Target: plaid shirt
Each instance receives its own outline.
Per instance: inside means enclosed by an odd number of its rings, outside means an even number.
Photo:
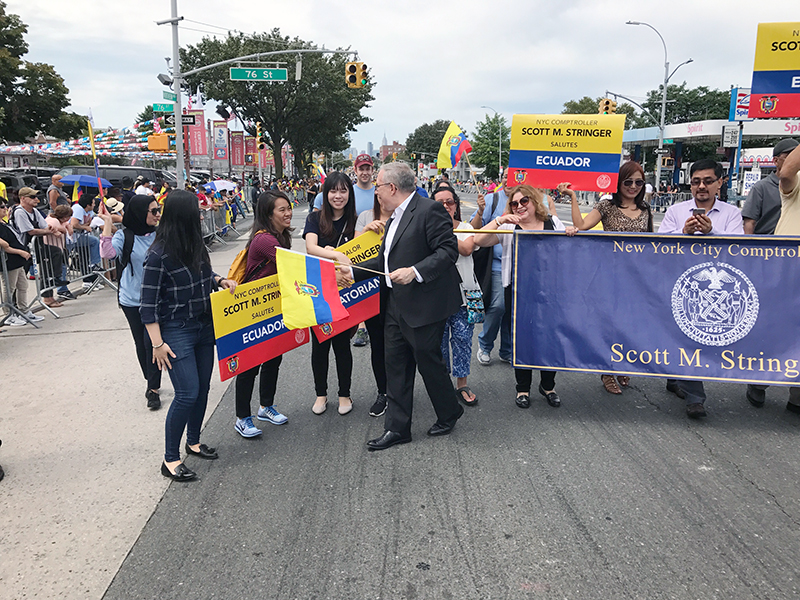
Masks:
[[[210,294],[218,289],[214,278],[218,276],[208,264],[203,264],[199,274],[193,272],[164,253],[162,249],[152,249],[145,260],[141,293],[140,315],[144,324],[177,320],[188,320],[211,314]]]

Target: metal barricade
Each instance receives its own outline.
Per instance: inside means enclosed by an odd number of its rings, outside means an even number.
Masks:
[[[25,311],[21,310],[17,305],[13,296],[7,264],[7,255],[5,251],[0,248],[0,309],[3,311],[0,314],[0,327],[11,317],[15,316],[24,320],[38,329],[40,327],[27,316],[27,306]],[[27,272],[22,275],[27,278]],[[20,268],[25,270],[25,266]]]
[[[224,220],[221,227],[217,224],[221,217],[219,211],[211,209],[202,211],[203,215],[204,239],[207,245],[216,240],[226,246],[229,243],[221,237],[226,233],[225,229]],[[206,239],[206,230],[208,232],[208,236]],[[209,224],[205,224],[206,220]]]

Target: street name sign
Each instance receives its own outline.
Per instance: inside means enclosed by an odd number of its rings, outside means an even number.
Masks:
[[[177,96],[175,93],[171,92],[164,90],[166,91],[162,91],[163,99],[175,102],[176,100],[177,102]]]
[[[174,105],[172,104],[154,103],[152,106],[154,112],[170,112],[174,111]]]
[[[230,80],[235,81],[288,81],[288,70],[285,68],[230,68]]]

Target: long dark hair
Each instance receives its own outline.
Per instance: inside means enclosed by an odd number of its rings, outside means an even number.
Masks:
[[[449,191],[452,195],[455,202],[456,210],[455,208],[454,219],[457,221],[461,221],[460,200],[454,188],[447,182],[441,182],[434,190],[431,195],[431,199],[435,200],[436,194],[445,191]]]
[[[333,218],[333,210],[328,201],[328,196],[330,191],[338,188],[345,188],[348,192],[348,202],[345,204],[343,218],[345,219],[345,225],[342,233],[344,237],[350,240],[353,239],[355,231],[355,225],[357,218],[355,206],[355,197],[353,185],[349,177],[342,172],[334,171],[327,176],[323,186],[323,199],[319,222],[320,228],[320,237],[330,238],[334,235]]]
[[[632,161],[628,161],[621,166],[618,177],[618,187],[617,192],[612,195],[611,201],[616,207],[621,207],[621,195],[620,191],[625,180],[630,178],[636,173],[640,174],[643,179],[645,179],[645,174],[643,168],[638,162]],[[641,188],[634,199],[635,204],[638,209],[644,211],[648,214],[648,227],[647,231],[653,232],[653,218],[649,203],[645,200],[646,186],[646,182]]]
[[[210,265],[210,260],[207,249],[203,241],[198,200],[194,194],[183,190],[174,190],[169,192],[164,201],[162,217],[156,232],[156,236],[153,245],[162,248],[164,253],[195,273],[199,273],[203,264]]]
[[[284,248],[291,248],[291,233],[295,229],[290,227],[279,233],[275,228],[272,222],[272,217],[277,199],[282,198],[286,200],[291,208],[292,204],[287,194],[281,191],[269,190],[259,195],[257,200],[254,218],[254,222],[251,228],[250,238],[247,245],[248,249],[254,239],[258,231],[265,230],[272,234]]]

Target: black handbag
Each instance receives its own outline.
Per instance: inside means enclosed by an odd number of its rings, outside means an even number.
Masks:
[[[482,292],[483,298],[489,298],[491,293],[493,247],[486,247],[484,248],[479,248],[472,253],[473,265],[476,278],[480,286]],[[498,194],[494,191],[493,196],[491,215],[495,213],[498,201]]]

